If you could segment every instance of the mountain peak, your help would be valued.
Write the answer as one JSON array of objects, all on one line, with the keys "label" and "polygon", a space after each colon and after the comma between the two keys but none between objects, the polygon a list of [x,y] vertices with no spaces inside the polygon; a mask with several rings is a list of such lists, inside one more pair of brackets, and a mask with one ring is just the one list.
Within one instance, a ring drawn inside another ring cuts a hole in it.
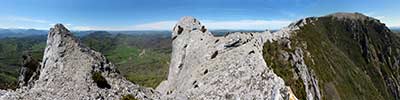
[{"label": "mountain peak", "polygon": [[[290,29],[293,30],[300,29],[297,27],[302,27],[305,25],[310,24],[314,24],[314,22],[321,22],[321,19],[324,19],[335,20],[335,22],[340,21],[356,23],[358,23],[358,21],[361,21],[361,23],[367,23],[363,21],[377,23],[382,24],[378,19],[365,15],[361,13],[356,12],[352,13],[348,12],[338,12],[330,14],[324,16],[316,17],[310,17],[304,18],[300,20],[296,21],[292,23],[287,27],[281,30],[282,31]],[[323,20],[326,21],[328,20]]]},{"label": "mountain peak", "polygon": [[62,24],[55,24],[53,28],[50,29],[50,31],[54,31],[65,32],[69,32],[69,30]]},{"label": "mountain peak", "polygon": [[55,24],[54,27],[54,28],[59,29],[66,29],[63,24],[57,23],[59,24]]},{"label": "mountain peak", "polygon": [[[38,99],[73,99],[71,100],[84,98],[87,99],[119,99],[124,97],[122,96],[130,95],[138,99],[143,99],[148,98],[155,99],[159,99],[158,93],[150,89],[142,87],[130,82],[123,77],[112,63],[104,56],[100,53],[93,50],[83,45],[74,37],[70,31],[61,24],[56,24],[50,31],[48,35],[47,45],[43,55],[43,61],[40,65],[39,71],[40,75],[33,82],[27,81],[27,85],[14,92],[7,93],[7,96],[0,97],[1,100],[6,99],[13,99],[20,98],[25,99],[29,98]],[[28,77],[35,77],[33,76],[27,76],[26,79],[31,79]],[[118,90],[118,93],[113,92]]]},{"label": "mountain peak", "polygon": [[195,18],[191,16],[185,16],[183,17],[177,22],[176,27],[179,27],[186,30],[190,30],[194,28],[196,28],[201,25],[199,21]]},{"label": "mountain peak", "polygon": [[231,33],[222,37],[218,37],[214,36],[201,25],[199,21],[192,17],[183,17],[176,25],[172,34],[172,50],[169,74],[168,79],[162,82],[156,89],[167,99],[176,99],[180,100],[193,99],[238,99],[243,98],[252,99],[282,99],[291,97],[295,98],[295,96],[289,92],[291,90],[285,86],[284,81],[271,71],[264,62],[262,55],[262,44],[265,39],[263,38],[265,34],[271,34],[268,32],[237,32]]},{"label": "mountain peak", "polygon": [[[285,33],[290,34],[290,37],[281,39],[274,42],[264,44],[264,57],[268,64],[271,65],[278,75],[284,76],[292,70],[298,70],[298,75],[301,79],[299,83],[289,83],[297,80],[292,77],[283,77],[286,83],[291,87],[295,88],[294,93],[301,99],[319,98],[332,99],[347,97],[351,95],[353,99],[363,99],[367,98],[374,99],[399,99],[399,85],[393,85],[400,80],[393,78],[399,70],[391,70],[399,67],[399,51],[394,51],[400,47],[398,36],[390,31],[385,25],[378,20],[360,13],[345,13],[342,12],[320,17],[310,17],[300,20],[289,26],[289,29],[283,29],[275,33]],[[339,80],[348,80],[354,84],[346,84],[347,82],[340,83],[334,86],[326,85]],[[336,91],[332,93],[316,92],[313,91],[329,91],[331,90]],[[345,87],[351,90],[363,90],[357,91],[340,90]],[[315,81],[328,79],[331,80],[327,82],[321,81],[317,82]],[[369,94],[363,94],[364,91],[369,91]],[[290,55],[286,58],[280,55]],[[333,70],[330,66],[336,66]],[[330,86],[329,90],[324,87]],[[285,68],[280,66],[291,66]],[[344,71],[355,71],[349,73]],[[304,86],[304,89],[297,88]],[[295,55],[305,55],[297,57]],[[288,64],[286,62],[293,62]],[[302,66],[295,69],[298,66]]]},{"label": "mountain peak", "polygon": [[177,23],[173,29],[173,35],[172,33],[173,37],[174,37],[181,34],[181,33],[185,33],[189,32],[193,30],[198,30],[198,29],[204,33],[206,31],[205,27],[201,25],[201,24],[198,20],[193,17],[189,16],[185,16],[181,18]]},{"label": "mountain peak", "polygon": [[327,15],[327,16],[334,17],[340,19],[346,19],[359,20],[363,20],[370,19],[372,18],[361,13],[356,12],[352,13],[346,12],[338,12],[336,13],[335,13]]}]

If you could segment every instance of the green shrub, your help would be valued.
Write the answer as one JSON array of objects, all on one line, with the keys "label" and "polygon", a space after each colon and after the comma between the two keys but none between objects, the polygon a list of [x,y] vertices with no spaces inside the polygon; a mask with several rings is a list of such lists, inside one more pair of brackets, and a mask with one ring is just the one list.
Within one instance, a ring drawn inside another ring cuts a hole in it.
[{"label": "green shrub", "polygon": [[131,95],[126,95],[122,96],[122,99],[120,100],[139,100],[137,99]]},{"label": "green shrub", "polygon": [[102,76],[100,72],[92,72],[92,78],[99,88],[108,88],[108,89],[112,87],[108,84],[108,83],[106,79]]}]

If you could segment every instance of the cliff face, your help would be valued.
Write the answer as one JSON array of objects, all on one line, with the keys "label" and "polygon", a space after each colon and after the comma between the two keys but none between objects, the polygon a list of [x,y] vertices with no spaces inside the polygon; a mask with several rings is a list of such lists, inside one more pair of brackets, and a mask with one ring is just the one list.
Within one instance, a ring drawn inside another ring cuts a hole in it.
[{"label": "cliff face", "polygon": [[[298,27],[298,29],[289,31],[291,37],[269,42],[264,44],[264,57],[268,65],[270,65],[276,73],[284,79],[286,84],[293,88],[294,93],[297,97],[302,99],[316,97],[322,99],[400,99],[399,94],[399,63],[400,43],[398,35],[391,32],[386,26],[375,19],[358,13],[336,13],[327,16],[306,18],[290,25],[289,27]],[[321,96],[315,95],[319,92]]]},{"label": "cliff face", "polygon": [[23,54],[23,59],[22,66],[19,73],[20,73],[18,83],[19,83],[19,87],[30,86],[32,86],[35,80],[37,80],[40,73],[40,62],[32,58],[32,56],[28,54],[24,55]]},{"label": "cliff face", "polygon": [[262,56],[262,48],[263,44],[266,39],[265,34],[270,34],[269,32],[259,33],[244,33],[240,32],[232,33],[222,37],[214,37],[205,27],[201,25],[199,21],[191,17],[183,17],[174,27],[172,35],[173,46],[171,62],[168,80],[161,83],[157,89],[167,98],[176,99],[261,99],[282,99],[295,98],[290,92],[289,88],[285,86],[283,80],[273,73],[271,69],[265,63]]},{"label": "cliff face", "polygon": [[139,99],[159,99],[159,94],[151,89],[140,87],[128,81],[119,74],[114,65],[107,60],[103,55],[80,44],[78,40],[73,37],[71,32],[62,25],[57,23],[50,31],[48,35],[47,46],[44,53],[43,61],[40,67],[40,74],[37,80],[35,80],[33,84],[29,84],[15,91],[7,93],[1,97],[4,99],[66,99],[70,100],[83,99],[118,99],[128,95],[132,96]]}]

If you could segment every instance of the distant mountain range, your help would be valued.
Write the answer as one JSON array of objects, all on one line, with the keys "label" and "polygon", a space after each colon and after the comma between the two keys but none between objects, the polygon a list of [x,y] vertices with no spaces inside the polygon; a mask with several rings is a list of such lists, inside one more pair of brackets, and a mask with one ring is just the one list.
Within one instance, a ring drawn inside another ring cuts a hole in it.
[{"label": "distant mountain range", "polygon": [[[11,37],[23,37],[37,35],[47,35],[48,31],[49,30],[45,30],[29,29],[1,29],[0,27],[0,38]],[[113,34],[121,34],[119,33],[126,34],[132,34],[136,35],[145,34],[168,34],[171,32],[169,31],[101,31],[92,30],[88,31],[73,31],[71,32],[75,34],[73,35],[80,37],[85,36],[89,34],[97,32],[98,33],[107,32]]]},{"label": "distant mountain range", "polygon": [[[98,33],[106,32],[112,34],[129,34],[134,35],[153,34],[158,34],[168,36],[170,36],[171,31],[167,30],[157,30],[151,31],[153,30],[143,31],[102,31],[94,30],[91,30],[87,31],[73,31],[71,32],[75,34],[73,35],[80,37],[85,36],[89,34],[97,32]],[[38,35],[47,35],[48,31],[48,30],[29,29],[4,29],[0,28],[0,38],[11,37],[22,37]],[[229,30],[225,29],[223,30],[210,30],[213,34],[217,36],[221,36],[225,34],[225,33],[238,32],[261,32],[264,30]]]},{"label": "distant mountain range", "polygon": [[0,38],[9,37],[22,37],[36,35],[44,35],[48,32],[44,30],[28,29],[0,29]]},{"label": "distant mountain range", "polygon": [[389,29],[391,29],[391,30],[396,32],[400,32],[400,27],[394,27]]}]

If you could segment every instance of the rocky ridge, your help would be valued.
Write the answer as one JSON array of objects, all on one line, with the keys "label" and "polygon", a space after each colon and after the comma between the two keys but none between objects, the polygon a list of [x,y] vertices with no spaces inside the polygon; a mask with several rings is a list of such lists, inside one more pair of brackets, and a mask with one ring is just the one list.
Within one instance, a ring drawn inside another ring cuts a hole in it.
[{"label": "rocky ridge", "polygon": [[148,88],[144,88],[127,81],[124,77],[119,74],[114,65],[98,52],[92,50],[80,44],[78,40],[72,36],[72,33],[60,24],[56,24],[50,31],[48,35],[47,45],[40,68],[40,74],[38,79],[34,81],[34,84],[22,87],[14,91],[0,91],[0,99],[59,99],[71,100],[82,99],[118,99],[129,94],[138,99],[160,99],[158,92]]},{"label": "rocky ridge", "polygon": [[18,79],[19,87],[30,86],[32,86],[35,80],[37,80],[38,77],[40,73],[40,62],[32,58],[33,57],[29,54],[25,54],[27,55],[23,55],[23,59],[22,66],[20,69],[20,74]]},{"label": "rocky ridge", "polygon": [[[290,62],[290,65],[293,66],[294,71],[288,71],[288,73],[292,72],[295,76],[295,78],[300,78],[304,87],[304,89],[306,93],[306,99],[309,100],[320,100],[321,96],[320,89],[318,84],[318,80],[315,75],[314,71],[307,66],[304,61],[304,56],[306,55],[302,48],[296,47],[292,47],[291,40],[291,36],[295,35],[295,32],[299,30],[302,27],[310,22],[311,21],[306,19],[302,19],[276,32],[272,33],[273,34],[283,34],[285,35],[280,38],[275,39],[275,41],[271,41],[265,42],[268,44],[274,42],[278,42],[278,44],[282,45],[288,49],[291,49],[291,52],[285,51],[284,50],[280,51],[279,52],[283,55],[278,59],[282,59],[286,61]],[[266,58],[271,57],[269,56],[265,56]],[[263,50],[266,51],[268,50]]]},{"label": "rocky ridge", "polygon": [[284,79],[286,84],[290,86],[294,90],[294,94],[301,99],[339,99],[343,98],[350,99],[399,99],[399,80],[399,69],[395,66],[398,66],[400,41],[398,36],[390,31],[385,25],[378,20],[359,13],[342,13],[342,12],[320,17],[311,17],[302,19],[290,25],[287,28],[274,33],[287,33],[291,35],[286,38],[282,38],[275,41],[266,42],[264,45],[264,58],[269,66],[281,77]]},{"label": "rocky ridge", "polygon": [[290,88],[287,87],[282,79],[275,74],[265,63],[262,56],[262,47],[264,42],[271,38],[272,40],[281,36],[277,33],[275,37],[268,37],[264,34],[272,34],[269,32],[257,33],[247,32],[249,33],[239,32],[231,33],[222,37],[214,37],[199,21],[192,17],[183,17],[174,27],[172,36],[173,46],[171,62],[168,80],[161,83],[157,89],[165,98],[174,99],[257,99],[283,99],[296,98],[290,91]]}]

